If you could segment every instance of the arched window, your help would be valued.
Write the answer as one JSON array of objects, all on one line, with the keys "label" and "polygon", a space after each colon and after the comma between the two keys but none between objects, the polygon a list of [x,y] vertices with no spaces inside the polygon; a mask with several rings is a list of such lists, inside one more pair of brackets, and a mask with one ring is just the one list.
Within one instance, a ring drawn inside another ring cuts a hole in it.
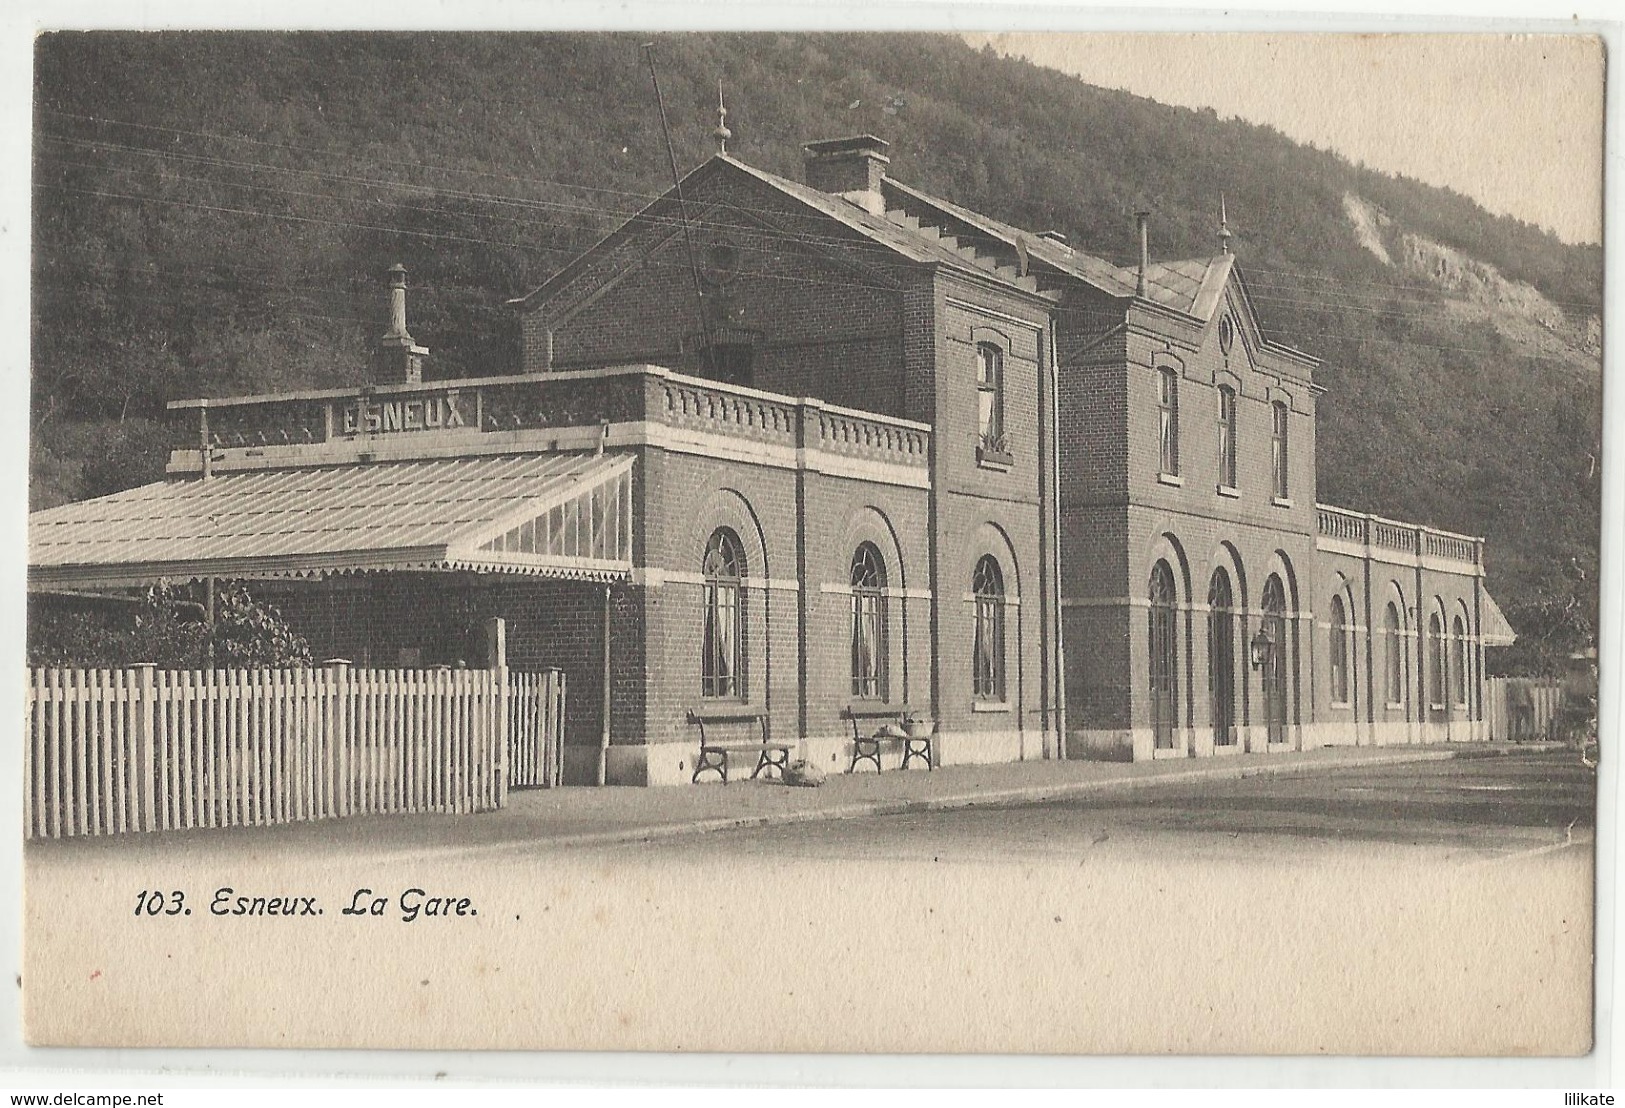
[{"label": "arched window", "polygon": [[978,369],[978,424],[981,447],[985,450],[1001,454],[1007,450],[1003,429],[1003,351],[995,344],[981,343],[977,345]]},{"label": "arched window", "polygon": [[1455,664],[1453,668],[1453,701],[1457,706],[1464,707],[1467,703],[1467,688],[1468,654],[1465,624],[1461,616],[1457,614],[1453,621],[1452,635],[1455,649]]},{"label": "arched window", "polygon": [[1435,612],[1429,616],[1428,633],[1428,704],[1433,708],[1442,710],[1445,705],[1445,684],[1446,646],[1444,626],[1439,614]]},{"label": "arched window", "polygon": [[1169,367],[1159,369],[1159,428],[1160,472],[1170,476],[1179,475],[1179,422],[1178,371]]},{"label": "arched window", "polygon": [[1208,617],[1210,708],[1215,744],[1223,746],[1235,743],[1235,629],[1233,593],[1228,572],[1222,567],[1214,571],[1208,596],[1209,613]]},{"label": "arched window", "polygon": [[1349,674],[1349,636],[1346,612],[1342,596],[1333,596],[1331,604],[1330,657],[1331,699],[1335,704],[1345,704],[1349,702],[1350,687]]},{"label": "arched window", "polygon": [[1289,497],[1288,410],[1287,404],[1279,400],[1272,403],[1272,460],[1273,494],[1276,498],[1285,499]]},{"label": "arched window", "polygon": [[1271,574],[1266,580],[1262,595],[1263,629],[1270,643],[1263,661],[1263,683],[1267,742],[1278,744],[1288,741],[1285,730],[1288,706],[1287,681],[1291,665],[1288,650],[1284,585],[1279,575]]},{"label": "arched window", "polygon": [[1005,696],[1005,594],[1002,573],[996,558],[985,554],[976,564],[972,580],[972,592],[974,597],[973,694],[976,699],[1002,702]]},{"label": "arched window", "polygon": [[1149,675],[1150,713],[1154,744],[1158,749],[1172,749],[1175,745],[1178,708],[1178,666],[1177,593],[1173,571],[1166,560],[1159,560],[1153,567],[1149,584]]},{"label": "arched window", "polygon": [[742,586],[746,568],[742,547],[738,536],[729,528],[719,528],[711,534],[705,549],[702,568],[704,583],[703,591],[704,621],[702,640],[702,696],[743,699],[745,695],[744,664],[745,653]]},{"label": "arched window", "polygon": [[1235,488],[1237,483],[1236,445],[1237,427],[1236,393],[1229,385],[1219,387],[1218,441],[1219,449],[1218,453],[1220,484],[1228,488]]},{"label": "arched window", "polygon": [[851,563],[850,580],[852,591],[851,618],[851,691],[854,698],[884,700],[887,695],[887,625],[885,596],[886,576],[881,554],[873,543],[864,542],[857,547]]},{"label": "arched window", "polygon": [[1385,664],[1385,703],[1392,707],[1403,705],[1405,698],[1403,652],[1401,636],[1401,620],[1397,605],[1391,601],[1387,606],[1384,617]]}]

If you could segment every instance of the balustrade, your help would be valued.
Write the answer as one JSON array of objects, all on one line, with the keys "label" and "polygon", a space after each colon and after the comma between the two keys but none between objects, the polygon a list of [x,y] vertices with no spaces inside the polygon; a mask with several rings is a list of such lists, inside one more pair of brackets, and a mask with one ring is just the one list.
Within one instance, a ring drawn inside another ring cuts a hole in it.
[{"label": "balustrade", "polygon": [[1472,537],[1394,521],[1320,504],[1317,508],[1317,529],[1320,537],[1351,542],[1413,556],[1419,554],[1473,564],[1478,561],[1478,541]]}]

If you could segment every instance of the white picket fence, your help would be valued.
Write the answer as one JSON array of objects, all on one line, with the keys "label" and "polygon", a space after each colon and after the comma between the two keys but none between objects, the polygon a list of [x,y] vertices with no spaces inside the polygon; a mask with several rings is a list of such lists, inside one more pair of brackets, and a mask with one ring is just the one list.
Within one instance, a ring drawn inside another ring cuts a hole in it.
[{"label": "white picket fence", "polygon": [[1556,679],[1541,678],[1491,677],[1486,680],[1485,699],[1485,714],[1489,737],[1498,741],[1514,741],[1557,738],[1558,719],[1564,703],[1564,690]]},{"label": "white picket fence", "polygon": [[504,668],[475,670],[370,670],[340,665],[314,669],[170,671],[147,667],[124,669],[31,669],[26,700],[28,741],[25,746],[25,827],[29,839],[207,827],[253,826],[372,813],[484,811],[504,805],[515,755],[537,768],[524,783],[555,784],[562,717],[562,674],[512,674]]},{"label": "white picket fence", "polygon": [[562,744],[566,686],[564,673],[555,668],[539,672],[510,672],[509,719],[511,736],[508,783],[510,787],[558,787],[562,779]]}]

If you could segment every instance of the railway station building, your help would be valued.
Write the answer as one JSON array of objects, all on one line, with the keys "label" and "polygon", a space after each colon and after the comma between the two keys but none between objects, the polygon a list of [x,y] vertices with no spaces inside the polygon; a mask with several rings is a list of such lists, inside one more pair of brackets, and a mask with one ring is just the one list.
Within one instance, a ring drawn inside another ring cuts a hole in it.
[{"label": "railway station building", "polygon": [[[1484,738],[1484,651],[1512,634],[1485,587],[1483,540],[1317,503],[1315,358],[1266,338],[1227,237],[1210,257],[1153,262],[1143,217],[1139,263],[1124,267],[1087,254],[1053,233],[1019,229],[893,180],[885,141],[864,136],[809,144],[799,182],[719,154],[513,306],[520,338],[514,361],[471,379],[443,380],[407,330],[405,273],[392,273],[391,320],[366,379],[349,388],[173,403],[176,437],[164,482],[32,514],[29,586],[40,593],[128,589],[163,579],[237,578],[278,607],[321,656],[377,667],[474,664],[490,617],[506,620],[508,664],[566,671],[565,783],[591,781],[601,747],[610,783],[689,784],[698,769],[700,731],[782,743],[827,772],[844,772],[879,721],[929,737],[934,764],[1087,757],[1149,759]],[[875,760],[890,772],[900,748],[886,746]]]}]

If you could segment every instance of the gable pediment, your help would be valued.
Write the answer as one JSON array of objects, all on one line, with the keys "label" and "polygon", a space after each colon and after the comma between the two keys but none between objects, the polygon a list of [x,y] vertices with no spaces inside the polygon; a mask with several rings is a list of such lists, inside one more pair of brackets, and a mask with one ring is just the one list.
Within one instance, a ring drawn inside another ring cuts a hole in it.
[{"label": "gable pediment", "polygon": [[751,177],[727,174],[730,162],[715,162],[721,169],[680,206],[670,197],[663,198],[571,263],[552,280],[517,303],[524,314],[544,312],[551,327],[561,326],[652,267],[676,268],[707,286],[724,277],[792,276],[796,271],[816,270],[879,290],[899,289],[895,265],[883,264],[870,244],[833,219],[814,211],[792,209],[796,202],[776,195]]}]

